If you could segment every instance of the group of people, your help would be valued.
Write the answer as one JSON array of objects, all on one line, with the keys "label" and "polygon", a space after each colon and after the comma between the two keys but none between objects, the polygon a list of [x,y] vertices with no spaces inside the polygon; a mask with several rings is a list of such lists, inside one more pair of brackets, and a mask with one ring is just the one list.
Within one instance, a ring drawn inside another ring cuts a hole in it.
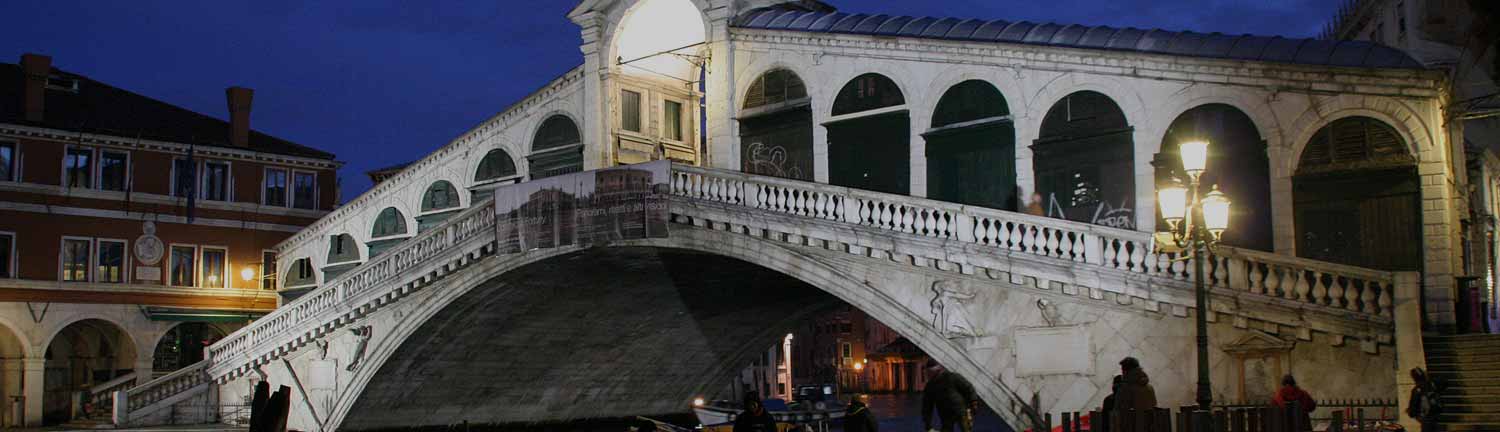
[{"label": "group of people", "polygon": [[[962,377],[946,370],[935,361],[929,361],[925,368],[928,379],[922,398],[922,416],[924,428],[929,431],[954,432],[971,432],[973,427],[974,412],[978,407],[979,399],[971,383]],[[745,409],[736,417],[732,432],[776,432],[777,428],[774,420],[757,396],[750,395],[745,398]],[[850,401],[842,419],[843,432],[878,432],[879,424],[874,413],[868,408],[868,395],[855,395]],[[939,428],[934,428],[934,411]]]}]

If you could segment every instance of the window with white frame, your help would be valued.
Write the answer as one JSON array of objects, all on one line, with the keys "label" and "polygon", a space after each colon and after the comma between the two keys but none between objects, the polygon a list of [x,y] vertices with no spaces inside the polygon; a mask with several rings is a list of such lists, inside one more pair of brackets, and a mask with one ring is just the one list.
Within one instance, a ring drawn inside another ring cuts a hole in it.
[{"label": "window with white frame", "polygon": [[683,141],[683,103],[675,100],[663,100],[663,138],[675,141]]},{"label": "window with white frame", "polygon": [[90,260],[92,253],[92,239],[84,238],[64,237],[61,244],[62,248],[60,255],[60,280],[71,282],[87,282],[89,278]]},{"label": "window with white frame", "polygon": [[261,278],[261,288],[265,290],[273,290],[277,289],[276,285],[277,273],[277,255],[275,251],[263,251]]},{"label": "window with white frame", "polygon": [[281,168],[266,168],[264,171],[264,179],[262,193],[263,198],[262,203],[267,206],[286,207],[288,200],[288,170]]},{"label": "window with white frame", "polygon": [[202,272],[198,286],[208,288],[225,288],[227,283],[227,250],[221,247],[215,247],[201,246],[200,264]]},{"label": "window with white frame", "polygon": [[105,150],[100,152],[99,163],[99,189],[113,191],[124,191],[128,188],[129,165],[129,153]]},{"label": "window with white frame", "polygon": [[305,209],[315,209],[317,204],[316,181],[316,174],[311,172],[293,171],[293,178],[292,202],[294,208]]},{"label": "window with white frame", "polygon": [[173,176],[172,185],[173,196],[185,198],[191,196],[194,190],[196,171],[194,164],[189,159],[174,159],[172,173]]},{"label": "window with white frame", "polygon": [[93,188],[93,164],[94,152],[91,148],[67,147],[64,162],[64,186],[70,188]]},{"label": "window with white frame", "polygon": [[0,181],[19,181],[18,158],[18,147],[16,143],[12,142],[0,142]]},{"label": "window with white frame", "polygon": [[228,201],[230,198],[230,167],[228,162],[222,161],[206,161],[203,163],[202,188],[203,192],[201,198],[205,200],[214,201]]},{"label": "window with white frame", "polygon": [[15,233],[0,232],[0,278],[12,278],[16,277]]},{"label": "window with white frame", "polygon": [[127,279],[126,274],[126,256],[127,244],[126,240],[104,239],[98,239],[96,251],[96,267],[94,278],[96,282],[107,283],[125,283]]},{"label": "window with white frame", "polygon": [[195,246],[183,245],[172,245],[170,251],[169,263],[170,279],[170,285],[175,286],[189,287],[195,286],[195,282],[197,258],[197,249]]}]

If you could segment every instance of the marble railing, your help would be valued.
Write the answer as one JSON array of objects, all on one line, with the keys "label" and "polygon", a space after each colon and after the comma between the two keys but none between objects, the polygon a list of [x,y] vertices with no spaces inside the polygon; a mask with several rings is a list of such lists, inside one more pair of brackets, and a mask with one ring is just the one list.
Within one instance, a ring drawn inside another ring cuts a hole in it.
[{"label": "marble railing", "polygon": [[113,420],[116,425],[128,425],[132,413],[138,413],[143,409],[160,403],[209,382],[205,370],[209,362],[205,360],[190,365],[151,381],[112,394],[114,401],[114,409]]},{"label": "marble railing", "polygon": [[377,288],[401,287],[401,291],[408,291],[413,284],[424,284],[453,269],[448,265],[451,261],[466,261],[474,251],[473,244],[486,246],[494,241],[494,212],[492,200],[485,200],[451,218],[437,227],[419,234],[272,312],[210,346],[208,352],[212,376],[221,377],[231,370],[242,373],[308,342],[306,331],[309,325],[325,325],[328,330],[362,313],[368,292]]},{"label": "marble railing", "polygon": [[[1193,260],[1154,250],[1151,234],[1025,214],[949,203],[921,198],[726,171],[674,165],[672,184],[673,195],[761,210],[854,225],[865,228],[926,237],[942,241],[970,244],[1010,254],[1023,254],[1063,261],[1075,265],[1191,282]],[[1382,317],[1390,317],[1393,273],[1222,246],[1206,259],[1205,273],[1210,287],[1291,301],[1307,307]]]},{"label": "marble railing", "polygon": [[127,390],[137,383],[137,374],[133,372],[93,386],[89,390],[89,400],[93,405],[96,411],[103,410],[107,410],[112,408],[114,392]]}]

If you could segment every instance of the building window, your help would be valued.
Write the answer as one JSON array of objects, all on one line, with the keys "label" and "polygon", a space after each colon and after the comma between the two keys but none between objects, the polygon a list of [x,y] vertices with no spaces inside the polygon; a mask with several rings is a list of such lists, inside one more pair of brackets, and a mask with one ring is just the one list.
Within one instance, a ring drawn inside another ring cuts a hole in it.
[{"label": "building window", "polygon": [[852,358],[852,344],[848,342],[844,342],[841,344],[842,352],[842,357],[846,359]]},{"label": "building window", "polygon": [[622,90],[621,105],[622,120],[621,118],[622,129],[633,132],[641,132],[641,93],[630,90]]},{"label": "building window", "polygon": [[17,153],[16,144],[11,142],[0,142],[0,181],[18,181],[19,177],[17,170]]},{"label": "building window", "polygon": [[292,197],[293,203],[293,207],[303,209],[316,209],[316,177],[314,173],[306,172],[294,172],[293,179],[293,192]]},{"label": "building window", "polygon": [[93,153],[92,149],[80,148],[68,148],[66,153],[65,162],[65,186],[69,188],[92,188]]},{"label": "building window", "polygon": [[170,257],[170,284],[174,286],[181,286],[188,287],[195,286],[196,254],[196,248],[192,246],[172,246]]},{"label": "building window", "polygon": [[227,250],[221,248],[217,248],[203,247],[201,251],[201,262],[202,269],[201,282],[199,286],[210,288],[224,288],[227,282],[226,263]]},{"label": "building window", "polygon": [[263,198],[263,204],[268,206],[285,207],[287,204],[287,172],[285,169],[267,168],[264,173]]},{"label": "building window", "polygon": [[1407,32],[1405,2],[1403,1],[1399,1],[1395,3],[1395,8],[1397,31],[1397,40],[1404,40]]},{"label": "building window", "polygon": [[203,186],[203,193],[202,198],[206,200],[217,201],[229,201],[229,165],[227,162],[215,161],[208,161],[204,163]]},{"label": "building window", "polygon": [[61,262],[61,281],[88,281],[92,241],[88,239],[65,238],[62,243]]},{"label": "building window", "polygon": [[193,193],[195,174],[194,164],[190,160],[184,159],[175,159],[173,162],[173,195],[177,197],[189,197]]},{"label": "building window", "polygon": [[14,234],[8,233],[0,233],[0,278],[11,278],[16,277],[15,270],[16,266],[15,261],[15,238]]},{"label": "building window", "polygon": [[265,290],[276,290],[277,265],[277,256],[275,252],[263,251],[261,279],[261,288]]},{"label": "building window", "polygon": [[682,114],[682,103],[676,101],[666,100],[663,105],[664,138],[675,141],[683,141]]},{"label": "building window", "polygon": [[107,283],[122,283],[126,281],[125,271],[126,267],[125,260],[126,242],[122,240],[108,240],[98,239],[96,281]]},{"label": "building window", "polygon": [[100,158],[100,188],[104,190],[115,191],[123,191],[127,189],[128,175],[128,154],[121,152],[102,151]]}]

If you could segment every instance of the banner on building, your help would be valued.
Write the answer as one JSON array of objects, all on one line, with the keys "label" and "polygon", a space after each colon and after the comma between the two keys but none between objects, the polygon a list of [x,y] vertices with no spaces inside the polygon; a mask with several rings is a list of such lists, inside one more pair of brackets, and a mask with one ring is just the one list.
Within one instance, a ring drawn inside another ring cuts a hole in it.
[{"label": "banner on building", "polygon": [[535,249],[577,245],[585,246],[629,239],[664,238],[668,235],[670,162],[666,161],[653,162],[563,175],[497,188],[495,194],[497,238],[500,253],[513,253]]}]

